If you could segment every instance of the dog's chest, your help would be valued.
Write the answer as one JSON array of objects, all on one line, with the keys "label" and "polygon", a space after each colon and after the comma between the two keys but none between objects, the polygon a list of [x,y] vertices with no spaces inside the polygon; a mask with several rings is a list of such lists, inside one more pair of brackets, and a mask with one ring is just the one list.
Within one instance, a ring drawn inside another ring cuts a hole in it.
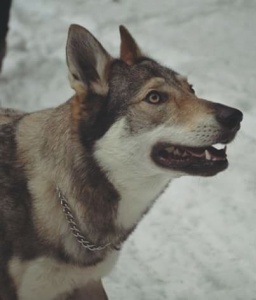
[{"label": "dog's chest", "polygon": [[[81,267],[69,264],[59,262],[54,259],[46,257],[42,257],[29,262],[24,262],[17,258],[12,259],[9,264],[9,270],[17,288],[18,300],[55,300],[61,295],[69,294],[75,289],[83,288],[90,280],[98,280],[110,272],[114,265],[117,259],[117,253],[113,252],[107,256],[105,260],[95,266],[89,267]],[[60,299],[66,299],[64,297]]]},{"label": "dog's chest", "polygon": [[145,182],[138,180],[135,185],[131,184],[129,189],[120,189],[122,196],[121,200],[119,204],[117,218],[117,224],[123,225],[121,226],[126,229],[132,227],[139,222],[143,215],[149,210],[153,203],[165,187],[169,181],[165,181],[161,184],[159,190],[159,185],[158,181],[150,180]]}]

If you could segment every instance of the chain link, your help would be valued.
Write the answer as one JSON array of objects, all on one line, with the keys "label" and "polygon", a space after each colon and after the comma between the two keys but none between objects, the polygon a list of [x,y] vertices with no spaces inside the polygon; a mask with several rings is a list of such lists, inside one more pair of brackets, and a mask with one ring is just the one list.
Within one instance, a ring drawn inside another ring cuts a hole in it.
[{"label": "chain link", "polygon": [[81,246],[87,250],[92,251],[100,251],[110,246],[111,244],[112,243],[108,243],[104,245],[100,246],[95,245],[88,241],[82,234],[77,224],[69,206],[68,202],[66,198],[59,188],[59,187],[56,188],[58,196],[58,197],[62,206],[62,209],[67,220],[68,221],[70,230],[76,239],[81,245]]}]

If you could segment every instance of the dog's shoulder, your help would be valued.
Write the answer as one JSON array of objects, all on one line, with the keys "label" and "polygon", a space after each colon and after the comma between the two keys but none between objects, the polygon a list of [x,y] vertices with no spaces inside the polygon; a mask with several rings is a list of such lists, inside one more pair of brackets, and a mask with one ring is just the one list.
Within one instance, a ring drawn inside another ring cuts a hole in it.
[{"label": "dog's shoulder", "polygon": [[[34,228],[31,216],[31,197],[27,185],[27,178],[24,169],[24,162],[19,158],[17,146],[17,132],[18,120],[23,117],[23,113],[12,110],[5,110],[1,109],[0,112],[0,189],[1,193],[0,204],[0,245],[3,239],[10,249],[5,253],[1,253],[1,246],[0,249],[0,266],[2,258],[8,260],[9,253],[12,253],[11,249],[19,248],[20,254],[22,252],[24,256],[28,256],[32,255],[33,246],[38,241],[34,242],[36,238],[34,232]],[[11,243],[7,244],[7,241],[12,241]],[[8,119],[10,121],[3,121]]]}]

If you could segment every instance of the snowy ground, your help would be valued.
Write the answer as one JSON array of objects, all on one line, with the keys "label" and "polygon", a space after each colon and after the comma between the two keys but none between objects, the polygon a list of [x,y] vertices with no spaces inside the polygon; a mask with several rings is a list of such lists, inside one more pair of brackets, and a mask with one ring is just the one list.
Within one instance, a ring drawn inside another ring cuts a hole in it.
[{"label": "snowy ground", "polygon": [[119,46],[118,25],[125,24],[134,35],[143,49],[163,63],[188,76],[200,96],[240,108],[244,113],[243,126],[237,139],[229,148],[230,168],[216,177],[207,179],[187,177],[174,181],[124,247],[119,263],[111,275],[105,279],[105,285],[111,300],[125,299],[156,300],[170,299],[177,300],[256,300],[256,133],[256,107],[255,103],[256,87],[256,0],[157,0],[152,1],[132,0],[128,1],[94,0],[16,0],[13,6],[9,39],[9,51],[0,80],[0,100],[2,105],[28,110],[33,110],[56,105],[66,100],[73,93],[68,85],[64,51],[67,30],[70,23],[78,23],[86,27],[94,33],[111,53],[117,55]]}]

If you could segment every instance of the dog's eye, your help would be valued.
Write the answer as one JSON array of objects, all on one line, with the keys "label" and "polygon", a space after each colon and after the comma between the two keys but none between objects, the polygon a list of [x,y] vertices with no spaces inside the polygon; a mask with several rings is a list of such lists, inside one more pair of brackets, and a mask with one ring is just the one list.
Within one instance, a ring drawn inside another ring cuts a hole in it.
[{"label": "dog's eye", "polygon": [[152,91],[146,96],[145,101],[151,104],[158,104],[162,102],[163,101],[163,97],[156,91]]}]

